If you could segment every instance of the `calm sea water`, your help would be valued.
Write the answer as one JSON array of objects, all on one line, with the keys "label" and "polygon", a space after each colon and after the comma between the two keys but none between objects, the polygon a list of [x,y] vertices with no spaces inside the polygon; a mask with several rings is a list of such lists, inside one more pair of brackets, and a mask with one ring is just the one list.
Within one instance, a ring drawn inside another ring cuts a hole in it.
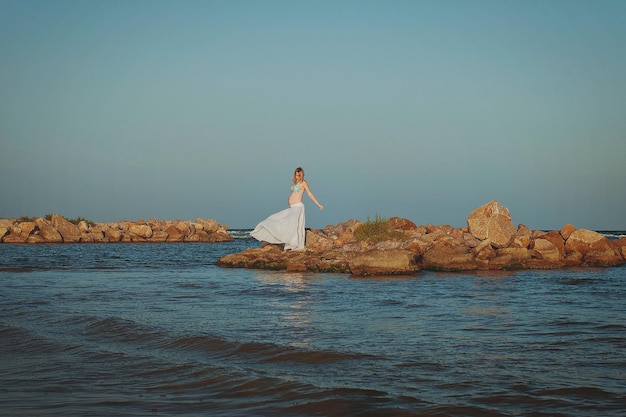
[{"label": "calm sea water", "polygon": [[22,416],[423,416],[621,416],[626,415],[626,268],[494,273],[419,273],[412,277],[366,279],[334,274],[290,273],[216,268],[215,263],[220,256],[259,244],[247,238],[224,244],[138,244],[0,245],[0,415]]}]

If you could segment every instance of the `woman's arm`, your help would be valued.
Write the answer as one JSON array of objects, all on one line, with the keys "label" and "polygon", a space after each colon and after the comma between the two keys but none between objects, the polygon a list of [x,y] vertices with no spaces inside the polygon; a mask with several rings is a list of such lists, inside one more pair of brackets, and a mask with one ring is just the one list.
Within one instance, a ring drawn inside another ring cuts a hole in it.
[{"label": "woman's arm", "polygon": [[320,210],[324,210],[324,206],[319,203],[314,195],[311,191],[306,180],[302,181],[302,182],[309,198],[318,206]]}]

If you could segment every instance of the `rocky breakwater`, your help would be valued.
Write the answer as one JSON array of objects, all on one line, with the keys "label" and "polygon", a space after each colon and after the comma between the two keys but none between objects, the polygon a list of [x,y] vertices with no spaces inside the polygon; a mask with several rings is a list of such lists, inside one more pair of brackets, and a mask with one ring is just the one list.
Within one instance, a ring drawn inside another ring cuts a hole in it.
[{"label": "rocky breakwater", "polygon": [[514,226],[508,209],[494,200],[472,211],[467,220],[467,227],[455,228],[450,226],[416,225],[409,220],[395,217],[386,221],[389,239],[377,242],[367,239],[358,239],[358,230],[368,224],[357,220],[352,220],[319,230],[313,228],[306,231],[306,248],[299,251],[283,251],[281,246],[265,244],[223,257],[218,261],[218,266],[227,267],[300,271],[349,273],[355,275],[389,275],[412,274],[420,270],[452,271],[539,269],[554,269],[576,267],[605,267],[621,265],[626,262],[626,239],[612,240],[594,231],[576,228],[568,223],[560,230],[547,231],[532,230],[524,225]]},{"label": "rocky breakwater", "polygon": [[115,243],[119,242],[138,243],[189,242],[224,242],[233,240],[228,231],[228,226],[219,224],[215,219],[196,219],[195,222],[178,220],[166,221],[160,221],[156,219],[131,221],[121,221],[113,223],[94,223],[83,220],[75,224],[69,221],[60,215],[54,214],[46,218],[36,218],[31,221],[21,221],[10,219],[0,219],[0,241],[4,243]]}]

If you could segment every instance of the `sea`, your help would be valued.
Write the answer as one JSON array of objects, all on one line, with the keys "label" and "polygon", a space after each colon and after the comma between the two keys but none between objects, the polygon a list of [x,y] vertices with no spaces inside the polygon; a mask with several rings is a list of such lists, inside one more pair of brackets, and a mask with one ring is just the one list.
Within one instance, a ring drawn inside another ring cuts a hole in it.
[{"label": "sea", "polygon": [[[356,277],[345,274],[307,273],[219,268],[215,263],[220,257],[259,245],[246,230],[233,230],[234,241],[225,243],[0,245],[0,416],[547,416],[626,416],[626,267],[580,269],[461,273],[421,272],[405,277]],[[624,232],[602,232],[611,238],[624,237]]]}]

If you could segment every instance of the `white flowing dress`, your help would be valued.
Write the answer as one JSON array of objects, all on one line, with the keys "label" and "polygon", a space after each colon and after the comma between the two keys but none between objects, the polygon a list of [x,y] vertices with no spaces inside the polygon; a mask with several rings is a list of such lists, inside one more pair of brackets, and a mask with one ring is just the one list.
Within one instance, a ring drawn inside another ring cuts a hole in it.
[{"label": "white flowing dress", "polygon": [[277,244],[285,244],[284,250],[302,249],[305,245],[305,208],[303,202],[290,205],[290,207],[270,216],[258,224],[250,234],[257,240]]}]

